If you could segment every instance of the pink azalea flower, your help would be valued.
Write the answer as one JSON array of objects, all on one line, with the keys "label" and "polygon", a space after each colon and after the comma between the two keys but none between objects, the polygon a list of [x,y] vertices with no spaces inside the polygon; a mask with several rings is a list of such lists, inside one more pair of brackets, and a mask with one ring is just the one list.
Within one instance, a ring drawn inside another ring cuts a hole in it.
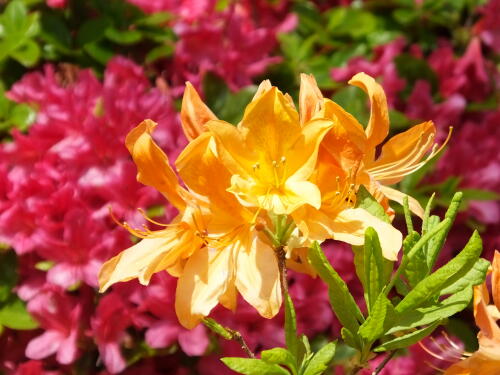
[{"label": "pink azalea flower", "polygon": [[500,0],[491,0],[478,10],[482,17],[474,26],[475,33],[479,35],[484,44],[485,44],[498,54],[500,51],[500,25],[499,21],[500,7]]},{"label": "pink azalea flower", "polygon": [[80,334],[80,322],[82,311],[82,307],[76,300],[66,297],[61,290],[54,288],[50,288],[32,298],[28,304],[28,310],[40,324],[45,331],[44,333],[30,341],[26,348],[26,356],[32,359],[39,360],[55,354],[58,362],[62,364],[69,364],[74,362],[79,355],[79,351],[77,347],[77,341]]},{"label": "pink azalea flower", "polygon": [[126,366],[126,362],[121,352],[120,344],[126,337],[125,329],[131,325],[131,318],[129,309],[118,295],[114,294],[108,294],[101,299],[98,304],[95,316],[91,319],[91,327],[92,329],[90,333],[95,340],[102,360],[109,372],[113,374],[118,373],[124,370]]}]

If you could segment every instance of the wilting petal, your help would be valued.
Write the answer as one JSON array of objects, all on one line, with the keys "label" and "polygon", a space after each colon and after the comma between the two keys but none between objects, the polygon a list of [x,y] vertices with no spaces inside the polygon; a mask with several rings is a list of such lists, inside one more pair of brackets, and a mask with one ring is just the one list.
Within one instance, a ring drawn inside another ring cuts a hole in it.
[{"label": "wilting petal", "polygon": [[199,250],[188,259],[183,272],[178,281],[176,293],[175,307],[178,319],[182,325],[188,329],[194,328],[200,321],[203,317],[207,316],[210,312],[217,304],[220,298],[226,291],[231,281],[234,268],[233,259],[233,246],[218,250],[205,248]]},{"label": "wilting petal", "polygon": [[280,286],[278,265],[276,257],[271,247],[263,242],[257,236],[252,239],[252,246],[248,249],[239,251],[237,260],[236,279],[236,287],[246,301],[256,309],[264,318],[272,318],[278,313],[282,302]]},{"label": "wilting petal", "polygon": [[364,242],[364,235],[367,228],[370,227],[374,228],[378,235],[382,250],[383,256],[387,259],[393,261],[397,260],[398,253],[402,245],[402,233],[389,224],[377,218],[369,213],[365,210],[360,208],[352,208],[341,211],[336,217],[332,230],[334,233],[334,239],[349,243],[353,245],[362,245]]},{"label": "wilting petal", "polygon": [[371,106],[370,118],[366,130],[368,141],[370,148],[374,152],[376,146],[380,144],[387,136],[389,132],[389,119],[386,96],[382,87],[370,76],[364,73],[358,73],[347,83],[359,87],[368,94]]},{"label": "wilting petal", "polygon": [[406,194],[394,189],[390,188],[386,186],[379,186],[379,190],[390,200],[397,202],[402,205],[405,197],[407,197],[410,210],[412,212],[419,217],[423,219],[424,210],[418,201],[414,198]]},{"label": "wilting petal", "polygon": [[204,126],[208,121],[218,119],[215,115],[204,103],[195,89],[190,82],[187,82],[183,97],[181,111],[180,115],[182,127],[183,127],[184,133],[189,140],[195,139],[205,131],[205,127]]},{"label": "wilting petal", "polygon": [[313,75],[302,74],[300,75],[301,81],[300,86],[299,101],[300,119],[300,123],[303,124],[307,122],[312,119],[315,113],[319,111],[323,100],[323,96],[317,85],[317,83]]},{"label": "wilting petal", "polygon": [[132,130],[128,134],[125,141],[127,147],[138,169],[137,178],[139,182],[153,187],[159,191],[176,207],[181,210],[185,207],[185,203],[180,194],[181,189],[176,175],[170,166],[168,159],[164,152],[158,147],[151,136],[156,124],[150,120],[145,120]]}]

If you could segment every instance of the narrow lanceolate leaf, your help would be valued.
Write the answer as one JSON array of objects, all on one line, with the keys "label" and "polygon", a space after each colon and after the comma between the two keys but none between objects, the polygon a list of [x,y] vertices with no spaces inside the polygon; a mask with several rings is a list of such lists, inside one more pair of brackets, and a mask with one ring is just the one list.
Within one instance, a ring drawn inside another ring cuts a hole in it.
[{"label": "narrow lanceolate leaf", "polygon": [[360,310],[350,292],[346,284],[336,271],[335,271],[326,258],[319,244],[316,241],[312,246],[309,253],[310,261],[314,268],[321,278],[328,286],[330,302],[335,313],[341,324],[352,332],[357,332],[360,322],[365,321]]},{"label": "narrow lanceolate leaf", "polygon": [[344,342],[348,345],[361,351],[362,347],[360,341],[356,335],[345,327],[344,326],[341,330],[341,336]]},{"label": "narrow lanceolate leaf", "polygon": [[459,210],[460,205],[462,201],[463,195],[461,192],[457,192],[453,197],[449,207],[445,215],[445,219],[449,219],[450,220],[449,224],[444,231],[439,233],[432,241],[432,246],[427,246],[427,255],[428,269],[430,273],[435,263],[441,249],[443,245]]},{"label": "narrow lanceolate leaf", "polygon": [[365,232],[364,255],[364,272],[363,283],[368,311],[371,311],[373,305],[384,287],[388,282],[391,276],[393,263],[387,260],[383,257],[381,248],[377,233],[373,228],[369,227]]},{"label": "narrow lanceolate leaf", "polygon": [[464,275],[455,282],[447,287],[441,290],[441,295],[448,295],[456,293],[465,289],[469,289],[473,286],[478,285],[484,282],[490,263],[486,260],[480,257],[475,263],[471,269]]},{"label": "narrow lanceolate leaf", "polygon": [[424,215],[422,221],[422,235],[424,235],[428,230],[428,226],[429,222],[428,222],[430,215],[430,210],[431,212],[433,202],[435,197],[435,193],[433,193],[429,199],[425,208]]},{"label": "narrow lanceolate leaf", "polygon": [[371,346],[372,343],[384,335],[384,334],[395,321],[395,315],[394,308],[392,304],[385,295],[384,293],[380,293],[368,317],[359,329],[358,334],[363,340],[366,346]]},{"label": "narrow lanceolate leaf", "polygon": [[433,324],[425,328],[415,331],[411,333],[394,339],[386,342],[384,344],[380,345],[373,350],[376,352],[380,352],[404,348],[408,347],[416,343],[431,334],[434,330],[440,323],[440,321],[438,321]]},{"label": "narrow lanceolate leaf", "polygon": [[473,292],[472,288],[467,288],[437,303],[425,307],[421,307],[413,310],[398,314],[393,327],[387,333],[392,333],[426,325],[438,321],[445,319],[461,311],[467,307],[472,298]]},{"label": "narrow lanceolate leaf", "polygon": [[293,302],[289,294],[285,295],[285,334],[286,344],[288,349],[292,355],[295,360],[298,361],[298,357],[299,347],[300,344],[297,336],[296,315],[294,307]]},{"label": "narrow lanceolate leaf", "polygon": [[412,233],[413,231],[413,225],[411,217],[411,212],[409,206],[408,196],[405,196],[403,200],[403,205],[405,221],[407,226],[407,229],[408,233]]},{"label": "narrow lanceolate leaf", "polygon": [[270,364],[275,364],[285,366],[291,371],[293,375],[297,375],[297,371],[296,358],[287,350],[283,348],[273,348],[273,349],[262,351],[261,356],[262,360]]},{"label": "narrow lanceolate leaf", "polygon": [[466,275],[476,262],[482,250],[482,241],[476,230],[465,247],[459,254],[445,265],[424,279],[415,286],[396,307],[397,313],[402,313],[421,306],[430,300],[439,296],[441,290],[453,284],[458,280]]},{"label": "narrow lanceolate leaf", "polygon": [[228,367],[234,371],[246,375],[289,375],[289,372],[285,369],[275,364],[270,364],[260,359],[253,359],[233,357],[227,357],[220,360]]},{"label": "narrow lanceolate leaf", "polygon": [[[409,282],[412,287],[416,285],[427,273],[427,266],[423,259],[424,255],[424,249],[428,242],[441,231],[444,231],[450,220],[446,219],[443,222],[433,228],[424,235],[420,237],[414,232],[404,240],[403,245],[404,256],[401,264],[398,270],[402,269]],[[414,241],[418,239],[418,241]]]},{"label": "narrow lanceolate leaf", "polygon": [[384,209],[372,195],[368,191],[362,184],[358,190],[356,196],[356,207],[362,208],[374,216],[390,224],[390,219],[387,215]]},{"label": "narrow lanceolate leaf", "polygon": [[320,375],[324,373],[327,369],[333,358],[335,354],[336,346],[336,342],[330,342],[321,348],[312,358],[309,362],[303,374],[304,375]]}]

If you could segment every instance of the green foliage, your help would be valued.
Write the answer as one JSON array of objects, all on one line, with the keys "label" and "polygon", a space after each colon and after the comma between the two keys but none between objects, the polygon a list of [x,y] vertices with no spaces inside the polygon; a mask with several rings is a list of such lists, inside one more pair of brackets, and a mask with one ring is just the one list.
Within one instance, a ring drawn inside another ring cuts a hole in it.
[{"label": "green foliage", "polygon": [[37,328],[37,324],[32,318],[26,309],[25,303],[19,299],[13,291],[14,286],[17,284],[18,277],[17,268],[17,257],[13,251],[7,251],[3,252],[0,252],[0,331],[3,326],[13,329],[20,330],[28,330]]},{"label": "green foliage", "polygon": [[[313,245],[310,252],[311,263],[324,281],[328,284],[334,312],[344,326],[341,331],[344,342],[359,351],[359,360],[361,365],[370,357],[370,353],[396,350],[408,347],[432,333],[435,328],[451,316],[467,307],[472,297],[472,287],[484,281],[489,264],[486,260],[479,258],[482,248],[481,238],[475,231],[464,249],[442,267],[432,272],[435,262],[458,211],[463,195],[457,192],[442,221],[436,216],[431,216],[430,212],[433,199],[430,199],[426,208],[421,233],[415,231],[409,213],[408,201],[403,202],[409,235],[403,240],[403,254],[401,264],[392,276],[392,263],[383,258],[377,233],[371,227],[366,230],[364,247],[354,247],[356,271],[363,283],[365,300],[368,309],[366,316],[357,316],[358,311],[351,303],[351,296],[345,284],[324,257],[318,244]],[[383,219],[385,214],[368,192],[362,191],[358,206]],[[394,285],[399,296],[388,299]]]},{"label": "green foliage", "polygon": [[39,34],[39,14],[35,12],[29,14],[26,5],[20,0],[13,0],[8,3],[0,17],[0,61],[10,58],[15,60],[22,65],[26,67],[30,67],[36,64],[40,56],[41,51],[39,45],[32,39]]}]

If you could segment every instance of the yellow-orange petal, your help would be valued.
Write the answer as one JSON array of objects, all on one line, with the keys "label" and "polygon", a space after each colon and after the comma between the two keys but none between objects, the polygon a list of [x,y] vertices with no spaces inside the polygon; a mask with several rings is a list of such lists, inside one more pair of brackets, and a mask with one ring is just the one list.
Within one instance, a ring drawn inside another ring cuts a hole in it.
[{"label": "yellow-orange petal", "polygon": [[402,245],[402,234],[395,228],[391,225],[377,218],[369,213],[365,210],[360,208],[352,208],[341,211],[336,217],[331,229],[333,233],[333,238],[354,245],[362,245],[364,242],[364,235],[367,228],[371,227],[377,232],[379,239],[383,255],[387,260],[396,261]]},{"label": "yellow-orange petal", "polygon": [[399,203],[399,204],[403,205],[404,199],[406,197],[408,198],[408,202],[411,213],[412,212],[419,217],[423,219],[424,210],[418,201],[414,198],[395,189],[386,186],[380,185],[379,189],[388,199]]},{"label": "yellow-orange petal", "polygon": [[368,140],[369,147],[372,152],[371,158],[374,155],[375,147],[381,143],[387,136],[389,132],[389,117],[386,97],[383,88],[370,76],[364,73],[357,73],[349,82],[349,84],[359,87],[366,92],[369,97],[371,106],[370,117],[369,122],[366,128],[366,133]]},{"label": "yellow-orange petal", "polygon": [[162,262],[164,269],[175,262],[182,254],[185,248],[179,245],[178,235],[182,237],[181,232],[176,226],[163,231],[153,232],[154,236],[142,240],[133,246],[123,251],[103,264],[99,272],[98,279],[100,287],[100,291],[103,292],[115,283],[130,280],[134,278],[138,278],[142,284],[147,285],[152,274],[160,270],[158,267]]},{"label": "yellow-orange petal", "polygon": [[181,195],[183,190],[180,186],[177,177],[169,164],[168,158],[165,154],[157,145],[152,138],[152,134],[157,124],[150,120],[145,120],[129,132],[126,138],[125,143],[138,169],[137,180],[146,185],[151,186],[160,191],[178,210],[183,210],[186,204]]},{"label": "yellow-orange petal", "polygon": [[317,83],[313,75],[307,74],[302,73],[300,76],[301,80],[300,84],[299,101],[300,119],[300,123],[303,124],[312,119],[315,113],[319,111],[323,100],[323,96],[317,85]]},{"label": "yellow-orange petal", "polygon": [[180,117],[182,126],[184,133],[189,140],[195,139],[205,131],[204,125],[211,120],[218,119],[215,115],[206,105],[201,99],[195,88],[187,81],[182,102]]},{"label": "yellow-orange petal", "polygon": [[175,309],[179,321],[185,328],[190,329],[194,328],[200,321],[203,317],[208,316],[212,309],[218,304],[219,300],[227,291],[233,279],[232,275],[234,271],[233,250],[230,246],[219,250],[206,248],[200,249],[189,258],[178,281],[176,292]]},{"label": "yellow-orange petal", "polygon": [[260,315],[266,318],[272,318],[278,313],[282,302],[277,259],[272,248],[255,236],[252,240],[250,248],[240,250],[238,253],[236,276],[236,287],[246,301],[255,308],[256,308]]},{"label": "yellow-orange petal", "polygon": [[493,268],[491,281],[492,285],[492,295],[494,303],[498,311],[500,311],[500,252],[497,250],[495,250],[494,257],[492,263],[492,268]]},{"label": "yellow-orange petal", "polygon": [[412,173],[422,166],[421,160],[425,155],[433,146],[436,129],[431,120],[414,126],[406,131],[395,136],[388,140],[382,147],[381,153],[377,160],[372,163],[365,163],[365,167],[372,176],[382,184],[389,185],[399,182],[407,175]]},{"label": "yellow-orange petal", "polygon": [[263,80],[259,85],[252,99],[252,101],[256,100],[263,94],[272,88],[272,86],[270,80]]}]

